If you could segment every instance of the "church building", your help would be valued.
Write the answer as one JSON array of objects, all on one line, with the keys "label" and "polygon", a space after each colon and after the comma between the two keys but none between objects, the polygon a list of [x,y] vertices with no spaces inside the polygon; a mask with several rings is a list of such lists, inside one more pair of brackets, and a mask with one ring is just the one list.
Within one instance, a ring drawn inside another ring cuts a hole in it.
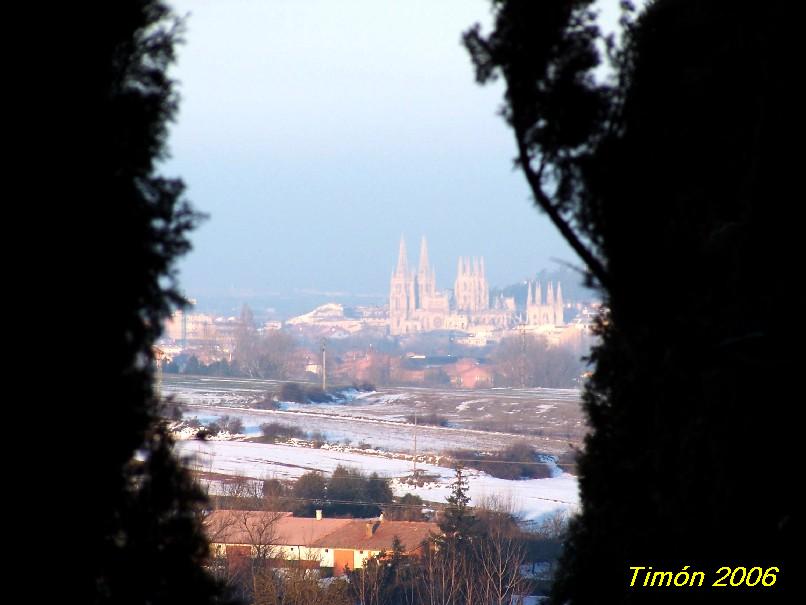
[{"label": "church building", "polygon": [[435,271],[429,263],[427,241],[422,237],[418,267],[416,271],[409,269],[405,240],[401,236],[397,265],[390,281],[389,316],[390,334],[394,336],[438,330],[484,331],[507,330],[520,323],[530,326],[563,326],[563,302],[559,282],[555,291],[549,282],[545,303],[543,299],[540,284],[528,283],[528,297],[524,315],[518,316],[514,298],[497,297],[491,306],[489,286],[486,277],[484,259],[459,258],[453,294],[437,291]]}]

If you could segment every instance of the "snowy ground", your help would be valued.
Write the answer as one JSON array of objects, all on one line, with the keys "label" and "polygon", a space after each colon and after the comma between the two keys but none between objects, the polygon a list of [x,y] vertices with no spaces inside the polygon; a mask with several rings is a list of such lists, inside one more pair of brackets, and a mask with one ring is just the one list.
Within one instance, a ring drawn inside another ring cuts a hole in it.
[{"label": "snowy ground", "polygon": [[[365,393],[354,392],[337,403],[319,404],[282,403],[280,410],[256,410],[251,405],[280,390],[277,381],[164,375],[161,392],[182,404],[184,416],[207,423],[225,415],[242,419],[246,436],[259,435],[261,423],[274,422],[294,426],[306,432],[322,432],[331,444],[319,449],[302,446],[257,443],[238,440],[217,439],[204,442],[191,439],[195,431],[189,429],[177,445],[179,454],[188,458],[188,466],[209,475],[241,476],[261,480],[269,478],[294,479],[311,470],[331,473],[339,463],[388,478],[396,494],[414,493],[431,502],[445,502],[454,474],[447,461],[440,467],[439,455],[451,450],[501,451],[516,441],[527,441],[539,451],[556,455],[567,451],[569,443],[579,447],[585,432],[578,391],[569,389],[518,389],[460,390],[417,388],[391,388]],[[554,478],[516,481],[499,479],[468,468],[470,503],[478,503],[491,495],[509,502],[526,520],[537,520],[558,510],[574,510],[578,505],[577,479],[558,470]],[[420,417],[436,413],[450,423],[443,427],[421,425],[416,427],[417,454],[429,454],[428,463],[420,461],[417,468],[436,478],[418,487],[401,481],[411,476],[415,426],[406,419],[416,411]],[[358,444],[376,449],[357,451]]]},{"label": "snowy ground", "polygon": [[437,427],[420,424],[417,428],[418,451],[438,453],[453,449],[496,450],[504,448],[516,440],[525,440],[541,451],[558,455],[567,450],[569,444],[581,445],[585,430],[578,391],[573,389],[495,389],[471,391],[417,388],[385,389],[368,393],[357,393],[337,403],[319,404],[283,403],[281,409],[274,411],[249,409],[251,405],[280,388],[276,381],[164,375],[162,385],[163,394],[183,404],[186,418],[196,416],[203,421],[226,415],[241,417],[248,435],[258,434],[260,423],[277,422],[294,426],[308,432],[317,431],[324,433],[329,441],[340,442],[347,440],[355,444],[362,442],[389,450],[407,452],[413,450],[414,426],[408,419],[416,411],[420,417],[434,413],[446,419],[448,427]]},{"label": "snowy ground", "polygon": [[[433,464],[418,463],[418,469],[436,477],[433,481],[418,487],[400,482],[411,474],[413,462],[388,455],[359,453],[327,448],[317,449],[284,445],[231,441],[192,441],[179,441],[177,447],[179,454],[187,459],[188,466],[201,472],[258,479],[293,479],[313,470],[329,474],[340,464],[356,468],[368,473],[375,472],[389,480],[397,496],[412,492],[431,502],[444,502],[449,493],[454,474],[453,469]],[[469,494],[473,505],[492,495],[510,501],[517,512],[526,520],[536,521],[559,510],[572,511],[579,505],[577,479],[569,474],[560,474],[554,478],[516,481],[498,479],[468,468]]]}]

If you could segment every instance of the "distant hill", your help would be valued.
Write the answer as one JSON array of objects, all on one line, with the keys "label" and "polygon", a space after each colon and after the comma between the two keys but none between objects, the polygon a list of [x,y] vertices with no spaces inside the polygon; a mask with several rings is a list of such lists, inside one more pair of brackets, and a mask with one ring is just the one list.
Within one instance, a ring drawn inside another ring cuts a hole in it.
[{"label": "distant hill", "polygon": [[[585,287],[582,283],[582,277],[578,272],[563,268],[551,271],[544,269],[529,277],[531,281],[540,281],[544,288],[547,282],[561,282],[564,302],[582,302],[600,300],[599,292]],[[514,297],[518,307],[525,307],[527,296],[526,278],[520,282],[502,287],[491,288],[490,294],[493,299],[502,293],[506,297]]]}]

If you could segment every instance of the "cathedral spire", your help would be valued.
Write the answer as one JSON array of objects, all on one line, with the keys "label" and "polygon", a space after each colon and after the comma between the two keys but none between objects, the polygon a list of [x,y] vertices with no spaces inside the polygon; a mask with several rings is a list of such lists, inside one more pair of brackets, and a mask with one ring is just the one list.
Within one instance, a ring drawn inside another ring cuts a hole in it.
[{"label": "cathedral spire", "polygon": [[397,265],[395,273],[397,275],[407,275],[408,271],[407,257],[406,250],[405,240],[402,234],[401,236],[399,248],[399,253]]},{"label": "cathedral spire", "polygon": [[428,254],[427,242],[425,236],[423,236],[421,242],[419,262],[419,273],[423,275],[427,275],[430,271]]},{"label": "cathedral spire", "polygon": [[548,282],[547,291],[546,304],[549,305],[554,305],[555,300],[554,299],[553,287],[551,282],[550,281]]},{"label": "cathedral spire", "polygon": [[561,285],[558,280],[555,296],[555,307],[554,311],[555,315],[555,325],[564,325],[564,313],[563,308],[564,306],[562,296]]},{"label": "cathedral spire", "polygon": [[531,306],[533,304],[532,287],[532,283],[529,281],[527,281],[527,306]]},{"label": "cathedral spire", "polygon": [[541,285],[539,281],[536,282],[535,291],[534,304],[539,305],[543,304],[542,303],[542,292]]}]

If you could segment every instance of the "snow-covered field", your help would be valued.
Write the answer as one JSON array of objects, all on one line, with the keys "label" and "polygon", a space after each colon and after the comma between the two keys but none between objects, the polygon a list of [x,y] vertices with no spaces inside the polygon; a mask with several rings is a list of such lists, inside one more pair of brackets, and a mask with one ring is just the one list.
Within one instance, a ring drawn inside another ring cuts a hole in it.
[{"label": "snow-covered field", "polygon": [[[340,464],[387,477],[397,495],[414,493],[431,502],[444,502],[455,474],[446,460],[441,467],[439,455],[452,450],[494,451],[504,449],[516,441],[527,441],[539,451],[556,455],[567,451],[569,444],[580,445],[585,431],[577,389],[517,389],[461,390],[418,388],[390,388],[369,392],[352,391],[339,401],[325,404],[282,403],[279,410],[255,410],[253,404],[280,390],[277,381],[164,375],[161,392],[182,404],[183,415],[207,423],[225,415],[242,420],[245,434],[236,440],[220,439],[201,441],[191,439],[194,430],[186,431],[185,439],[177,444],[179,454],[188,458],[188,466],[211,476],[239,476],[261,480],[269,478],[294,479],[311,470],[329,474]],[[490,496],[508,501],[526,520],[537,520],[558,510],[574,510],[578,504],[578,487],[576,478],[557,469],[552,479],[504,480],[468,468],[470,503],[478,503]],[[318,450],[305,445],[264,444],[241,440],[260,433],[260,425],[269,422],[291,425],[307,433],[322,432],[330,444]],[[419,487],[402,481],[411,476],[415,429],[409,418],[416,410],[419,416],[437,415],[445,419],[449,426],[416,426],[417,454],[429,454],[431,463],[418,462],[417,468],[433,478]]]},{"label": "snow-covered field", "polygon": [[[178,442],[177,447],[180,456],[186,457],[189,468],[205,473],[261,479],[294,479],[309,471],[320,471],[329,475],[339,464],[356,468],[368,473],[374,472],[390,480],[396,495],[413,493],[430,502],[444,502],[449,493],[454,474],[453,469],[433,464],[418,463],[418,469],[436,478],[420,487],[410,485],[401,481],[412,474],[412,461],[387,455],[373,455],[327,448],[318,449],[285,445],[232,441],[208,441],[188,440]],[[467,468],[471,504],[483,501],[486,497],[495,496],[511,503],[523,519],[535,521],[559,510],[575,510],[579,502],[577,480],[573,476],[563,473],[549,479],[520,480],[516,481],[498,479]]]},{"label": "snow-covered field", "polygon": [[572,389],[495,389],[471,391],[406,387],[384,389],[367,393],[354,392],[339,402],[323,404],[281,403],[281,410],[257,410],[250,407],[269,393],[279,391],[279,382],[265,380],[235,379],[164,375],[162,393],[185,405],[184,416],[210,420],[223,415],[242,418],[246,434],[256,435],[262,422],[278,422],[296,427],[308,432],[317,431],[324,433],[330,441],[364,443],[390,450],[405,452],[413,449],[414,431],[410,418],[416,410],[419,416],[436,415],[444,419],[448,426],[440,427],[420,424],[417,429],[418,450],[439,453],[453,449],[495,450],[506,447],[516,440],[525,440],[541,451],[557,454],[567,451],[569,443],[580,446],[585,431],[578,390]]}]

